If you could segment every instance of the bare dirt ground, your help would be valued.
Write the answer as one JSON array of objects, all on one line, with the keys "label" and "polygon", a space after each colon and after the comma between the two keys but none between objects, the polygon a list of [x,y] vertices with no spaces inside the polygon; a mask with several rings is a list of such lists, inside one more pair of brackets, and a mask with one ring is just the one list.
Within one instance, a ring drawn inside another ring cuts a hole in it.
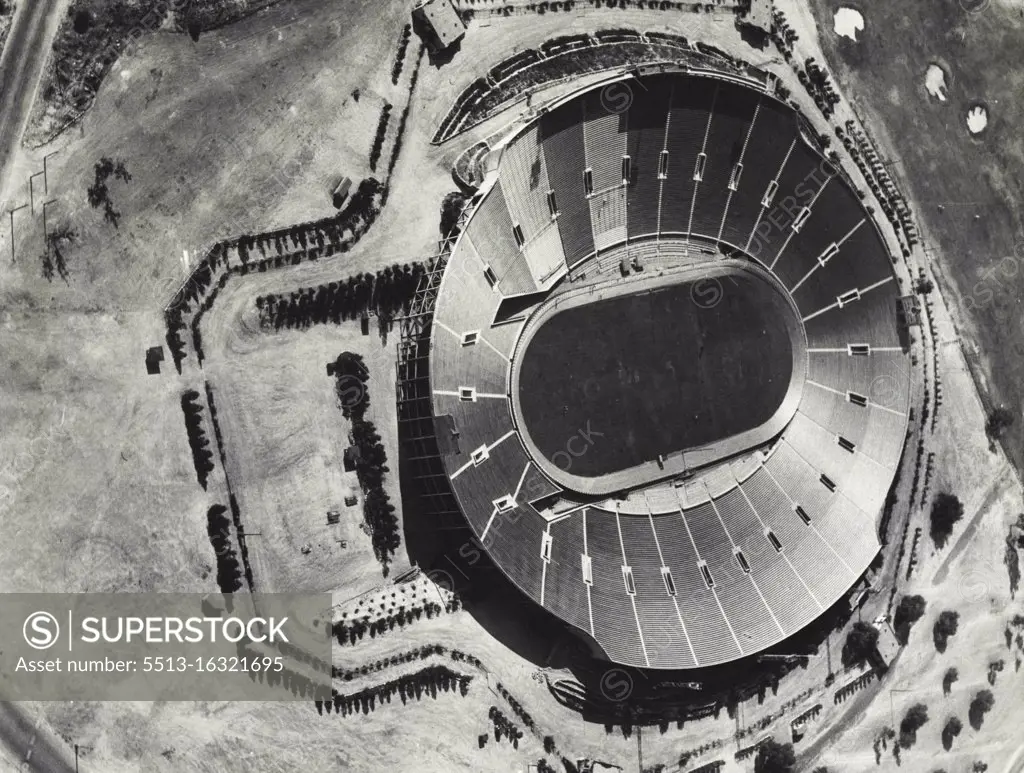
[{"label": "bare dirt ground", "polygon": [[[340,326],[318,326],[305,331],[262,333],[246,337],[251,349],[233,345],[223,358],[214,353],[205,371],[214,392],[228,456],[228,471],[242,511],[246,530],[262,535],[251,540],[250,554],[259,553],[261,567],[253,567],[262,590],[364,588],[382,582],[380,566],[375,560],[368,535],[361,530],[362,506],[344,508],[344,492],[360,490],[354,473],[345,473],[340,463],[350,430],[334,395],[334,379],[326,374],[325,366],[345,350],[361,353],[370,371],[368,418],[376,424],[396,471],[397,425],[394,409],[395,347],[382,344],[375,333],[362,337],[357,321]],[[386,487],[393,502],[401,504],[396,473],[386,477]],[[339,509],[344,517],[337,527],[327,527],[326,511]],[[390,571],[400,574],[409,564],[400,553]],[[303,556],[302,546],[312,549]],[[344,549],[337,540],[347,541]]]}]

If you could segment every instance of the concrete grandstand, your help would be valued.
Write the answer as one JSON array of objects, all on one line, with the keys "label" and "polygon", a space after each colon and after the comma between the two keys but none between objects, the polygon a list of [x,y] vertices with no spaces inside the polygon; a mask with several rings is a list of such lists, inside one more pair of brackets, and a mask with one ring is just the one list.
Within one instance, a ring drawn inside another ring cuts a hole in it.
[{"label": "concrete grandstand", "polygon": [[898,318],[899,291],[888,249],[850,182],[827,158],[794,109],[775,96],[771,80],[746,81],[715,73],[634,71],[545,107],[534,121],[493,146],[487,176],[422,290],[407,326],[399,372],[399,413],[411,443],[412,474],[439,517],[464,518],[496,564],[525,595],[576,629],[604,658],[639,668],[686,669],[717,665],[764,651],[812,623],[859,580],[879,552],[878,520],[905,443],[911,383],[908,346]]}]

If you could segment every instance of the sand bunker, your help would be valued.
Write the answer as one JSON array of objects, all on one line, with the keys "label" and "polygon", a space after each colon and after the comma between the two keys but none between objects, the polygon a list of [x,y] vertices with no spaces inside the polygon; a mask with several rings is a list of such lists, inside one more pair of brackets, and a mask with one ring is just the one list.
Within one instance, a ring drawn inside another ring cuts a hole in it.
[{"label": "sand bunker", "polygon": [[841,7],[836,12],[834,16],[834,30],[837,35],[848,38],[857,42],[857,32],[864,30],[864,20],[861,13],[851,8]]},{"label": "sand bunker", "polygon": [[942,102],[946,102],[946,84],[945,73],[939,65],[935,64],[931,64],[928,68],[926,74],[926,88],[929,94]]},{"label": "sand bunker", "polygon": [[972,135],[977,135],[983,132],[987,126],[988,120],[987,111],[984,106],[979,105],[975,105],[968,111],[967,118],[968,129]]}]

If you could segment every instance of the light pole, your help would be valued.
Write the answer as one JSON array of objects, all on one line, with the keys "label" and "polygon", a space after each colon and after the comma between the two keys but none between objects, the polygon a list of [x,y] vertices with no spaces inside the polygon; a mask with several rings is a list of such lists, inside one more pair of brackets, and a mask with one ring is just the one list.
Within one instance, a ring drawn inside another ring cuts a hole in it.
[{"label": "light pole", "polygon": [[12,264],[15,263],[14,229],[14,223],[13,216],[16,211],[23,209],[27,206],[23,204],[18,207],[9,210],[11,233],[11,246]]}]

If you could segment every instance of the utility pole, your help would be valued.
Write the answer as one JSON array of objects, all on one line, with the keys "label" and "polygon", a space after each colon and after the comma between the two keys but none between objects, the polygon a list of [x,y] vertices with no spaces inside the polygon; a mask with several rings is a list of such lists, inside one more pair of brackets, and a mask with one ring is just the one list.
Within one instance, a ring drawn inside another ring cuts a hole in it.
[{"label": "utility pole", "polygon": [[46,207],[52,204],[58,203],[56,199],[52,199],[43,203],[42,211],[44,240],[47,258],[49,257],[50,247],[48,236],[46,221]]},{"label": "utility pole", "polygon": [[75,773],[79,773],[79,745],[74,743],[75,763]]},{"label": "utility pole", "polygon": [[46,174],[43,172],[38,172],[30,176],[30,199],[31,213],[34,214],[34,179],[39,176]]},{"label": "utility pole", "polygon": [[59,149],[49,153],[44,156],[43,161],[44,171],[43,169],[44,183],[44,195],[48,195],[47,163],[48,158],[58,153]]},{"label": "utility pole", "polygon": [[15,263],[14,227],[14,221],[13,216],[16,211],[23,209],[27,206],[23,204],[18,207],[9,210],[11,234],[11,246],[12,264]]}]

